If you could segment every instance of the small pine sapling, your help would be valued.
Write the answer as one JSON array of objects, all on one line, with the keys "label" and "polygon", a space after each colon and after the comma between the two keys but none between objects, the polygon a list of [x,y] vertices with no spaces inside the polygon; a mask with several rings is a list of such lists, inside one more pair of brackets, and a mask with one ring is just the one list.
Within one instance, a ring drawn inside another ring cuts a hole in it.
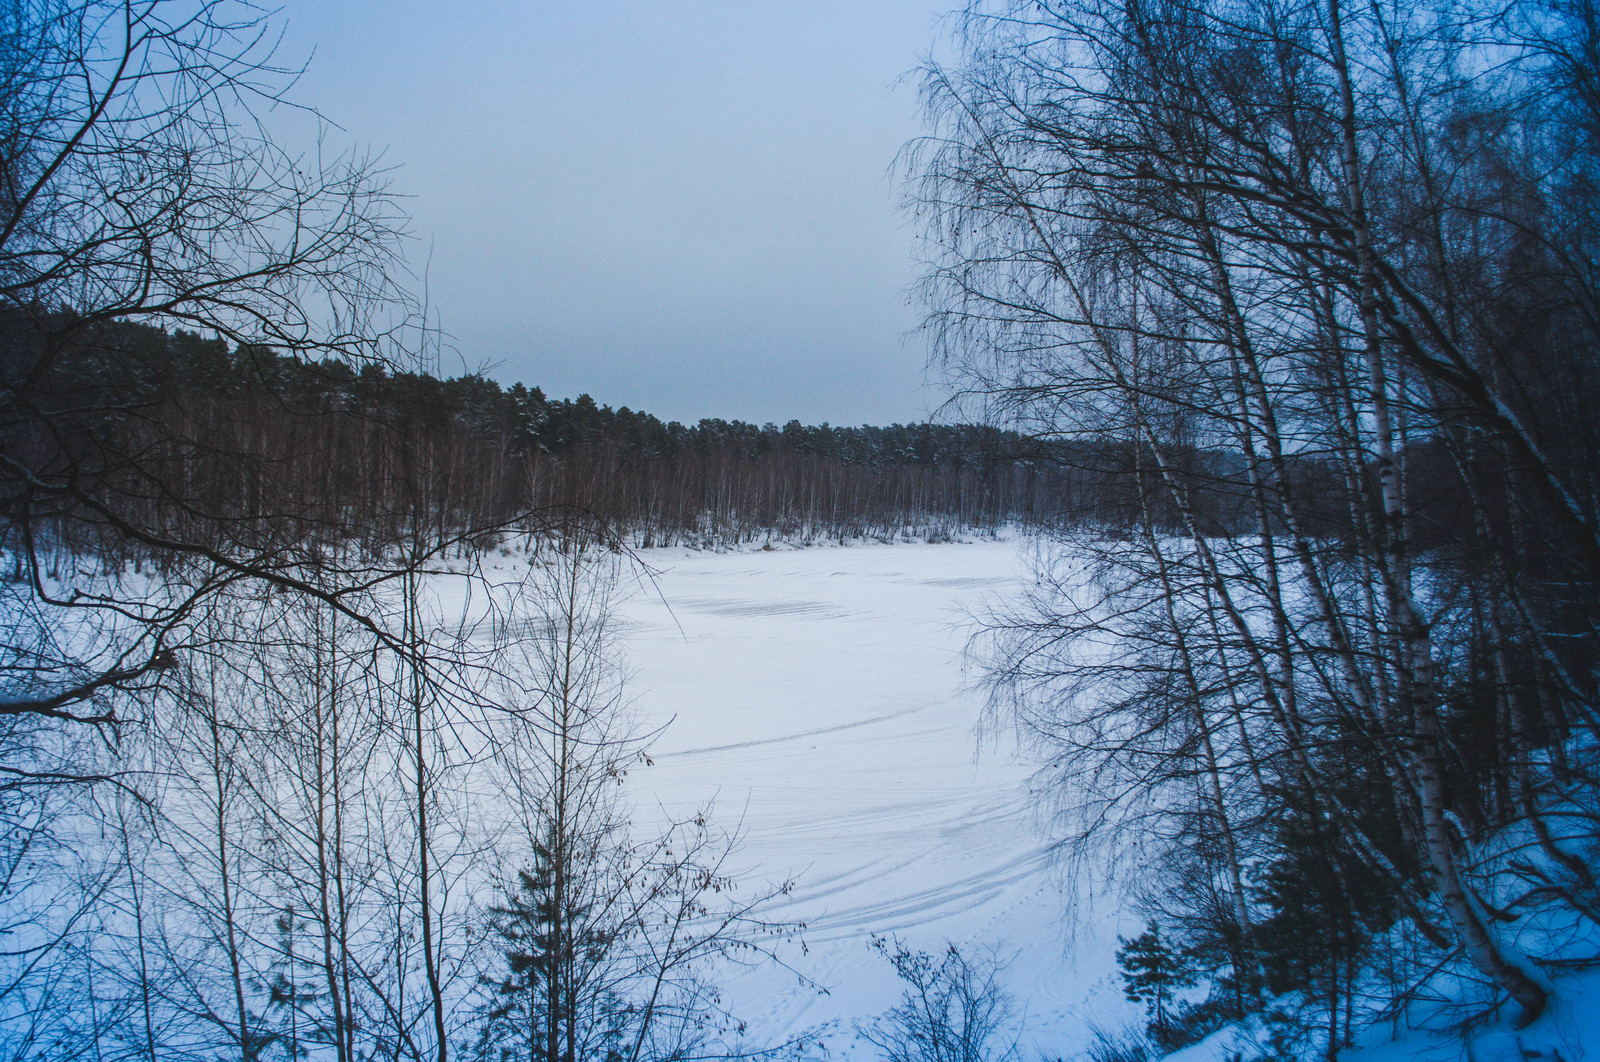
[{"label": "small pine sapling", "polygon": [[1130,1001],[1145,1003],[1150,1021],[1150,1031],[1158,1043],[1170,1044],[1173,1032],[1171,1006],[1174,992],[1193,983],[1195,976],[1186,956],[1161,937],[1159,925],[1152,921],[1144,933],[1130,941],[1119,936],[1117,959],[1121,972],[1126,996]]}]

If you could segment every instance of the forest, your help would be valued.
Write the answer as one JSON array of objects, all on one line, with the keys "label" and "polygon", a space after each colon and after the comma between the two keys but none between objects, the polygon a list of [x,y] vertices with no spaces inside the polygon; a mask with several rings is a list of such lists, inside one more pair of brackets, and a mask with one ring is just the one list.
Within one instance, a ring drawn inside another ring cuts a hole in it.
[{"label": "forest", "polygon": [[[423,460],[438,529],[497,526],[531,510],[580,509],[606,518],[634,545],[737,545],[763,535],[803,540],[934,535],[1035,519],[1075,498],[1089,505],[1091,475],[1116,476],[1111,456],[1047,454],[998,429],[928,424],[852,428],[758,425],[706,419],[691,427],[592,400],[547,400],[539,388],[503,387],[479,375],[450,379],[333,359],[310,362],[267,349],[121,323],[86,325],[40,385],[57,405],[48,414],[81,416],[73,437],[114,436],[118,451],[142,449],[154,456],[177,437],[190,443],[162,469],[147,461],[142,475],[184,477],[167,495],[205,494],[216,508],[213,520],[273,512],[338,538],[359,536],[385,546],[397,539],[403,507],[398,484],[412,463]],[[14,357],[66,322],[34,323],[13,318],[8,353]],[[12,446],[59,447],[60,437],[41,429],[28,437],[14,433]],[[80,455],[56,453],[33,460],[69,464]],[[85,397],[117,395],[114,410]],[[28,362],[15,359],[12,374],[26,373]]]},{"label": "forest", "polygon": [[[469,375],[452,379],[329,358],[313,362],[264,348],[140,325],[31,320],[19,314],[7,329],[10,378],[26,376],[52,332],[74,337],[34,386],[47,404],[32,421],[17,417],[8,442],[33,463],[92,478],[141,507],[140,521],[170,521],[169,533],[213,538],[242,518],[331,542],[359,542],[371,551],[390,547],[404,537],[409,476],[425,478],[434,535],[510,526],[527,513],[582,512],[605,520],[621,541],[635,548],[676,545],[725,548],[759,541],[938,540],[960,532],[1063,522],[1125,524],[1133,510],[1135,460],[1128,446],[1111,440],[1044,440],[992,427],[934,423],[848,428],[703,419],[691,427],[591,399],[548,400],[540,390]],[[1226,523],[1242,468],[1222,452],[1189,451],[1182,458],[1200,504]],[[57,518],[52,539],[63,549],[134,549],[135,543],[80,507]],[[115,454],[140,453],[136,471],[70,446],[97,437]],[[1306,462],[1295,474],[1315,480],[1323,472]]]}]

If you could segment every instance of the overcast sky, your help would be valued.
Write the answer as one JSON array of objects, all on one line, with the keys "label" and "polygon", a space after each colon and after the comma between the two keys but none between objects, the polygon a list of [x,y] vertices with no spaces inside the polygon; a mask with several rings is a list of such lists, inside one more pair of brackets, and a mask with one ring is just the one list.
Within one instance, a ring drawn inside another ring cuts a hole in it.
[{"label": "overcast sky", "polygon": [[318,108],[357,140],[383,152],[414,221],[416,264],[428,266],[430,300],[460,355],[445,371],[485,367],[502,382],[521,380],[559,398],[590,392],[598,401],[690,421],[705,417],[860,424],[921,419],[941,398],[922,384],[925,351],[908,291],[915,275],[912,232],[890,170],[897,150],[920,131],[914,82],[895,84],[934,48],[949,0],[676,0],[441,2],[434,0],[286,0],[283,59],[311,59],[294,97]]}]

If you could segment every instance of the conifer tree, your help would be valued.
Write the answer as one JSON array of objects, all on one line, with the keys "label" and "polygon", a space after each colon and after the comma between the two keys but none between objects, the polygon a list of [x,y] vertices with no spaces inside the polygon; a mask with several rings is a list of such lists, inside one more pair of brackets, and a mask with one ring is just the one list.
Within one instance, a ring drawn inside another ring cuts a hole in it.
[{"label": "conifer tree", "polygon": [[1184,954],[1161,937],[1159,924],[1152,921],[1144,933],[1130,941],[1119,936],[1118,962],[1121,972],[1126,997],[1133,1002],[1143,1002],[1151,1019],[1150,1030],[1160,1044],[1169,1044],[1171,1037],[1171,1003],[1175,991],[1193,983],[1193,972]]}]

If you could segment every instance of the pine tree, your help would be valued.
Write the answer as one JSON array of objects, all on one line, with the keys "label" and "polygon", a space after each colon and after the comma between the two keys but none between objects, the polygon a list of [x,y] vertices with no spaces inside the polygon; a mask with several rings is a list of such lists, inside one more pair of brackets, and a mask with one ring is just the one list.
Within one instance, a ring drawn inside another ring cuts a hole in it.
[{"label": "pine tree", "polygon": [[1121,969],[1126,997],[1133,1002],[1144,1002],[1151,1020],[1150,1030],[1158,1041],[1164,1044],[1170,1042],[1171,1026],[1169,1009],[1174,991],[1193,983],[1194,977],[1186,956],[1161,938],[1159,925],[1152,921],[1145,932],[1130,941],[1119,936],[1118,963]]},{"label": "pine tree", "polygon": [[[1354,980],[1372,933],[1393,922],[1395,906],[1383,880],[1341,845],[1337,832],[1306,808],[1293,802],[1277,828],[1278,855],[1262,869],[1255,897],[1267,914],[1257,928],[1263,966],[1272,992],[1305,991],[1308,999],[1322,997],[1328,1008],[1328,1041],[1330,1054],[1349,1037]],[[1341,1032],[1341,1005],[1345,1013]]]},{"label": "pine tree", "polygon": [[517,888],[508,891],[504,905],[492,908],[494,930],[501,937],[506,970],[496,987],[502,1001],[490,1017],[517,1031],[512,1038],[527,1043],[526,1057],[551,1062],[572,1062],[576,1042],[587,1038],[594,1030],[582,1033],[575,1027],[589,1010],[578,986],[587,979],[583,965],[605,951],[605,936],[589,919],[590,907],[570,889],[559,888],[555,856],[547,843],[534,844],[531,865],[518,871]]}]

